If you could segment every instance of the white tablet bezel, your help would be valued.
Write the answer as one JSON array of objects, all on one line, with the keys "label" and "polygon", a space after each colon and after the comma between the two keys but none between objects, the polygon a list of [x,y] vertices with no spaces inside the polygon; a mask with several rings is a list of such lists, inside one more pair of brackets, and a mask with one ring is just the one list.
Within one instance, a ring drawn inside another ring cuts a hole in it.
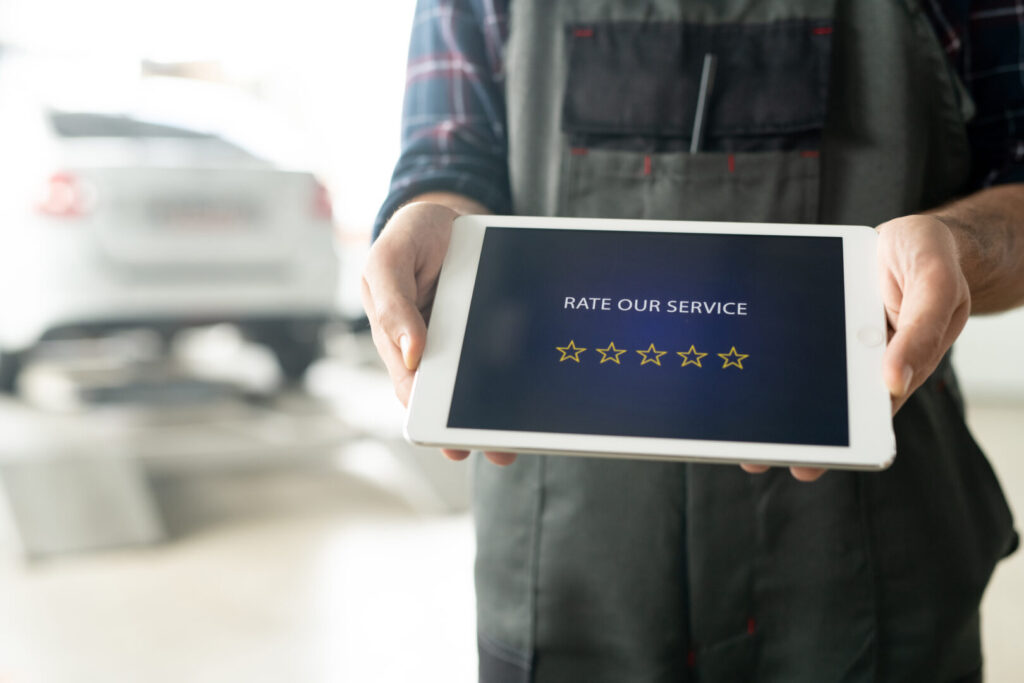
[{"label": "white tablet bezel", "polygon": [[[462,216],[455,221],[449,247],[439,279],[424,354],[414,382],[405,427],[405,437],[414,444],[464,449],[715,462],[735,462],[877,470],[889,466],[895,454],[889,396],[880,372],[887,330],[880,292],[876,253],[877,233],[867,226],[780,224],[493,216]],[[517,431],[449,428],[447,424],[484,234],[488,227],[765,235],[842,237],[843,243],[849,423],[850,446],[845,447]]]}]

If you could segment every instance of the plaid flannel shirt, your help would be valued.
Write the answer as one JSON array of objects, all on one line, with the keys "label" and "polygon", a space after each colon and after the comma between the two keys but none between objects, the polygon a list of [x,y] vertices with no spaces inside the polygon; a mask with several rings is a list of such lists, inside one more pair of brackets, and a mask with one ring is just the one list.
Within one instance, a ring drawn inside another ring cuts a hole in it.
[{"label": "plaid flannel shirt", "polygon": [[[390,190],[374,226],[377,235],[394,210],[421,193],[432,191],[451,191],[473,198],[497,213],[511,212],[507,159],[503,50],[508,33],[508,0],[418,0],[410,47],[402,130],[402,152],[393,175]],[[974,188],[1005,182],[1024,182],[1024,0],[921,0],[949,59],[977,104],[977,114],[967,127],[973,155],[972,184]]]}]

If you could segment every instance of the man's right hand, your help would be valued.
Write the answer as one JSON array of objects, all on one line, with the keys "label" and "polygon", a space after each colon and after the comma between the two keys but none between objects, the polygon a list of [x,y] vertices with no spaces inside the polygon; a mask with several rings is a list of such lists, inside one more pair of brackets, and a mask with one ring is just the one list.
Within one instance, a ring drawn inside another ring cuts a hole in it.
[{"label": "man's right hand", "polygon": [[[390,220],[371,250],[363,274],[361,291],[375,346],[389,373],[397,396],[404,406],[408,404],[415,371],[421,359],[426,339],[426,324],[433,301],[438,277],[449,243],[453,221],[460,215],[467,213],[488,213],[484,207],[464,197],[442,193],[423,196],[399,210]],[[510,453],[485,453],[489,460],[500,465],[510,464],[516,457]],[[467,451],[444,450],[445,455],[454,460],[461,460],[469,456]]]}]

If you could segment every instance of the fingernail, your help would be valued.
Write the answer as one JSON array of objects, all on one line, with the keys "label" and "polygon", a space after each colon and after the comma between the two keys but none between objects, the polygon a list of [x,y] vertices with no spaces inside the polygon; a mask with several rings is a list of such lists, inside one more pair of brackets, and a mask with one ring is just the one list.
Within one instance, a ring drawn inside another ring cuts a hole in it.
[{"label": "fingernail", "polygon": [[902,369],[902,389],[899,395],[902,396],[906,396],[909,390],[913,376],[913,369],[908,365]]},{"label": "fingernail", "polygon": [[410,352],[409,352],[411,341],[407,333],[399,336],[399,344],[403,358],[403,360],[408,369],[413,369],[411,363]]}]

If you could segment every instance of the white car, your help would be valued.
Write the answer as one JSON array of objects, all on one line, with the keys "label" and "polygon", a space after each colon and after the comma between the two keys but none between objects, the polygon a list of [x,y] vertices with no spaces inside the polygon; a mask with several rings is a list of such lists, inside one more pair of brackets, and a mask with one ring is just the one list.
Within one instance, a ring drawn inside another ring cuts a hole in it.
[{"label": "white car", "polygon": [[260,108],[224,87],[169,78],[137,78],[114,87],[73,88],[73,97],[50,96],[17,69],[0,69],[0,198],[0,390],[11,390],[25,357],[44,338],[147,325],[168,335],[184,327],[230,321],[275,352],[288,379],[298,378],[319,353],[319,333],[323,323],[336,314],[338,266],[330,201],[326,190],[311,172],[276,155],[274,126],[264,125]]}]

